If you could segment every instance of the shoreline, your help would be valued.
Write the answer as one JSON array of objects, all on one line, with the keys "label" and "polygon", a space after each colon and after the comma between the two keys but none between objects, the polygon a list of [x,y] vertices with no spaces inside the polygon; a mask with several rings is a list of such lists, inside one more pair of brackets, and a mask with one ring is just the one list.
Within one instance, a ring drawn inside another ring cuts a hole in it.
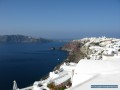
[{"label": "shoreline", "polygon": [[[118,59],[120,58],[120,39],[111,38],[101,37],[97,38],[94,37],[90,38],[85,38],[78,40],[74,40],[68,44],[64,45],[64,47],[62,47],[62,50],[67,51],[68,54],[66,59],[61,62],[60,64],[56,65],[54,69],[53,69],[51,73],[50,71],[48,77],[46,77],[46,79],[39,81],[35,81],[31,89],[29,90],[38,90],[34,88],[43,88],[47,90],[54,90],[63,89],[71,90],[74,88],[78,88],[77,85],[78,84],[83,83],[83,81],[88,80],[89,82],[89,79],[93,80],[95,80],[91,78],[95,76],[96,76],[98,71],[100,72],[98,73],[104,73],[100,70],[103,70],[104,71],[102,68],[102,65],[106,66],[106,65],[110,67],[106,68],[107,71],[111,70],[113,68],[114,70],[114,66],[118,65],[117,66],[118,70],[120,69],[119,65],[116,63],[120,63]],[[105,71],[106,74],[107,72],[109,76],[113,72],[109,72],[111,73]],[[114,73],[118,75],[120,72],[116,71]],[[86,74],[84,73],[93,73],[92,75]],[[81,81],[78,80],[78,78],[81,78]],[[40,84],[43,86],[38,87],[39,85]],[[106,80],[105,82],[107,82],[107,80],[108,79],[103,79]],[[116,58],[118,60],[113,60]],[[81,85],[78,87],[81,88]],[[24,89],[22,90],[26,90],[28,89]],[[110,66],[113,65],[113,67]],[[89,70],[90,68],[92,69],[90,70]],[[91,71],[93,69],[95,70]],[[107,64],[109,63],[110,65]],[[86,66],[88,65],[89,67]],[[80,74],[83,73],[82,75]],[[116,78],[115,80],[117,80]],[[97,69],[99,70],[96,70]],[[89,76],[86,76],[87,75]],[[83,77],[85,78],[82,78]]]}]

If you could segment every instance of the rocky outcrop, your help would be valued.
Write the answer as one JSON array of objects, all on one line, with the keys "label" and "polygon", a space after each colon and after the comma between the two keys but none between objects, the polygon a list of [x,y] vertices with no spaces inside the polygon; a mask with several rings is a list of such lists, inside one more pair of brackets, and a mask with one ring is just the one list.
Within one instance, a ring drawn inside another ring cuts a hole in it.
[{"label": "rocky outcrop", "polygon": [[42,38],[34,38],[29,36],[19,35],[4,35],[0,36],[0,43],[41,43],[46,42],[50,42],[53,40],[50,40]]},{"label": "rocky outcrop", "polygon": [[68,58],[67,56],[66,62],[73,62],[78,63],[80,59],[82,59],[86,57],[91,53],[89,49],[89,46],[85,46],[85,43],[87,42],[77,41],[73,41],[67,44],[62,47],[62,50],[68,51],[69,53]]}]

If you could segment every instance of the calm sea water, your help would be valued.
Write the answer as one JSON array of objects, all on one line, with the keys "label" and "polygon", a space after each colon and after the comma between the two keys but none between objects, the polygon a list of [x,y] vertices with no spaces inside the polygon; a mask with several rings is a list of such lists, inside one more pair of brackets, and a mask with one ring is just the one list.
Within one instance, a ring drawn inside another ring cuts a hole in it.
[{"label": "calm sea water", "polygon": [[49,50],[51,46],[52,47],[59,47],[65,44],[66,43],[61,43],[55,42],[57,43],[53,43],[31,44],[0,44],[0,90],[11,90],[13,85],[13,80],[16,80],[19,88],[22,88],[33,84],[35,80],[36,81],[41,79],[40,78],[44,76],[46,74],[48,74],[48,72],[52,71],[55,66],[64,60],[67,56],[67,52],[57,50],[53,51]]}]

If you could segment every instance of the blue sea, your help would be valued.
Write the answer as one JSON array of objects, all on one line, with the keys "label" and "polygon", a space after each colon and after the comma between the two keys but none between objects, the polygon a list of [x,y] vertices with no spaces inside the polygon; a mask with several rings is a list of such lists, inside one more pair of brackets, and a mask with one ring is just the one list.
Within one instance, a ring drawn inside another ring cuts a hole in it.
[{"label": "blue sea", "polygon": [[52,47],[54,47],[58,48],[64,45],[66,43],[57,42],[51,43],[43,43],[25,44],[0,44],[0,90],[12,90],[13,84],[13,80],[16,80],[18,87],[19,88],[21,88],[29,86],[33,84],[34,82],[35,81],[40,80],[43,76],[47,74],[54,69],[54,67],[60,63],[66,58],[68,53],[64,51],[56,50],[53,51],[49,49]]}]

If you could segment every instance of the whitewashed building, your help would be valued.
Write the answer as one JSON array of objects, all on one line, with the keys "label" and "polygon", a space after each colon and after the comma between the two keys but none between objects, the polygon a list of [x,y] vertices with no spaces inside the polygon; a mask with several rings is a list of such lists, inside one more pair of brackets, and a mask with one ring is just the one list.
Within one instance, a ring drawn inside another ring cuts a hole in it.
[{"label": "whitewashed building", "polygon": [[[93,90],[92,86],[90,85],[114,85],[119,86],[115,88],[115,90],[120,90],[119,85],[120,83],[120,60],[118,58],[114,58],[114,60],[98,60],[100,61],[96,60],[98,61],[94,60],[80,60],[74,72],[74,74],[72,80],[72,87],[67,90]],[[97,88],[99,89],[94,88],[94,90],[113,90],[113,88]]]}]

